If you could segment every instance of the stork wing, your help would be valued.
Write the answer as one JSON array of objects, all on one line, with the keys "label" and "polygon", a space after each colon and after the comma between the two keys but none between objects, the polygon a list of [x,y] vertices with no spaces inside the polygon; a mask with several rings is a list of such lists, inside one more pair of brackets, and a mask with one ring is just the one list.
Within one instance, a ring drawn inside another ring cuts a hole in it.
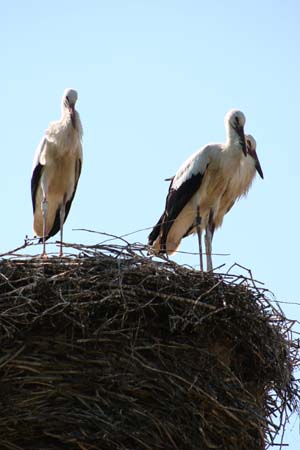
[{"label": "stork wing", "polygon": [[166,200],[166,206],[163,223],[162,222],[163,232],[161,242],[161,249],[164,249],[168,234],[172,225],[180,213],[199,188],[201,184],[203,178],[203,174],[199,173],[197,175],[193,175],[189,178],[182,184],[176,189],[171,188]]},{"label": "stork wing", "polygon": [[183,164],[170,184],[169,192],[166,201],[166,205],[162,224],[163,230],[161,242],[161,249],[164,249],[168,234],[172,225],[185,206],[200,187],[206,170],[209,163],[209,145],[194,154]]},{"label": "stork wing", "polygon": [[[163,223],[165,215],[165,211],[164,211],[156,224],[153,228],[151,232],[148,237],[148,245],[153,245],[153,244],[158,237],[160,233],[162,223]],[[168,195],[169,195],[173,180],[174,180],[175,176],[173,176],[164,180],[167,181],[171,181],[170,185],[169,186]]]},{"label": "stork wing", "polygon": [[37,148],[34,159],[33,164],[33,170],[31,180],[31,195],[32,199],[33,213],[35,213],[35,199],[37,190],[42,173],[43,167],[44,167],[40,162],[40,155],[43,150],[45,145],[46,145],[46,138],[43,138],[38,147]]},{"label": "stork wing", "polygon": [[[77,159],[75,162],[75,178],[74,189],[71,197],[69,201],[66,202],[65,209],[65,213],[64,222],[65,222],[68,216],[71,206],[73,200],[75,195],[78,183],[79,178],[81,173],[82,163],[81,159]],[[46,239],[48,239],[56,234],[60,229],[60,210],[58,207],[53,225],[49,233],[48,234]]]},{"label": "stork wing", "polygon": [[160,233],[161,226],[165,215],[165,213],[163,213],[160,217],[158,221],[152,230],[148,237],[148,245],[153,245],[153,244],[158,237]]}]

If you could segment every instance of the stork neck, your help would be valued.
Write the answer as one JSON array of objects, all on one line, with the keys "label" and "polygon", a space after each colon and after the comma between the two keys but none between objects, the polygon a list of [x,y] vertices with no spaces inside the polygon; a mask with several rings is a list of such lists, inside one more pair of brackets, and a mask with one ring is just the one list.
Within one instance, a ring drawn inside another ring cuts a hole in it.
[{"label": "stork neck", "polygon": [[227,137],[226,146],[228,149],[232,149],[232,151],[241,151],[242,149],[241,143],[241,139],[237,132],[231,127],[229,125],[227,132]]},{"label": "stork neck", "polygon": [[77,127],[77,114],[75,110],[74,110],[73,114],[70,109],[64,106],[62,108],[61,122],[66,126],[72,125],[75,130]]},{"label": "stork neck", "polygon": [[66,121],[71,118],[71,113],[70,109],[63,104],[61,110],[61,119],[62,121]]}]

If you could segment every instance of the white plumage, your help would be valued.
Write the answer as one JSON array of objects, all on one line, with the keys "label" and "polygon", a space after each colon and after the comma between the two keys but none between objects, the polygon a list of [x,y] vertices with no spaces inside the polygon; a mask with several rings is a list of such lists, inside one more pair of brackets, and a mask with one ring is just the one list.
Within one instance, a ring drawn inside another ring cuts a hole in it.
[{"label": "white plumage", "polygon": [[[201,233],[207,226],[211,214],[218,209],[220,200],[226,189],[229,181],[239,168],[241,161],[246,155],[246,146],[244,133],[245,117],[240,110],[230,110],[225,117],[225,125],[227,133],[227,139],[225,144],[209,144],[199,150],[189,157],[179,169],[170,184],[169,191],[167,196],[165,210],[149,236],[149,243],[155,253],[166,253],[171,256],[177,250],[182,238],[197,230],[198,234],[200,260],[200,269],[203,270],[201,239]],[[208,255],[208,270],[212,270],[211,250]]]},{"label": "white plumage", "polygon": [[240,164],[239,171],[238,169],[229,181],[227,188],[220,200],[220,204],[218,209],[215,213],[211,220],[211,230],[214,234],[215,229],[221,226],[225,215],[233,206],[236,201],[243,196],[246,196],[253,182],[257,171],[263,180],[263,173],[256,151],[256,141],[252,135],[246,135],[247,157],[242,159]]},{"label": "white plumage", "polygon": [[37,149],[33,164],[33,169],[31,181],[31,189],[34,218],[33,228],[36,235],[41,237],[40,241],[43,241],[43,251],[42,256],[46,256],[45,241],[60,230],[61,237],[60,255],[62,255],[63,225],[68,215],[76,190],[82,166],[82,127],[79,115],[75,108],[75,104],[77,100],[77,92],[72,89],[66,89],[62,98],[62,111],[61,120],[50,123],[42,140]]}]

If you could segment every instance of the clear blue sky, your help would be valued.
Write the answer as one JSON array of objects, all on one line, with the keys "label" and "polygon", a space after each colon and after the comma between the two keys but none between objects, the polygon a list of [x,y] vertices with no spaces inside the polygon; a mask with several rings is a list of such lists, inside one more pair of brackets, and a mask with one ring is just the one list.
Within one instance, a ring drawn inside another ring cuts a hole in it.
[{"label": "clear blue sky", "polygon": [[[30,176],[34,152],[49,122],[59,118],[61,97],[66,86],[76,88],[80,94],[77,106],[84,128],[84,164],[78,189],[65,229],[65,241],[70,242],[97,243],[102,238],[73,230],[77,228],[87,228],[119,235],[153,226],[162,211],[168,186],[164,179],[174,174],[182,162],[193,152],[209,142],[225,141],[224,116],[229,108],[240,108],[247,115],[246,130],[256,138],[258,152],[266,179],[257,178],[247,198],[240,201],[226,217],[222,228],[216,233],[213,245],[214,252],[230,254],[213,258],[215,265],[226,263],[226,271],[234,261],[251,269],[255,277],[264,282],[280,301],[299,304],[281,304],[289,319],[300,319],[299,270],[299,178],[300,152],[298,135],[300,115],[300,3],[296,0],[209,1],[169,0],[50,1],[2,1],[0,18],[1,150],[0,182],[2,211],[1,230],[1,253],[22,244],[25,234],[32,236],[32,211],[30,193]],[[285,438],[292,450],[300,449],[299,421],[294,415]],[[173,260],[195,266],[199,263],[197,256],[178,254]],[[183,241],[180,251],[196,252],[198,242],[192,237]],[[130,241],[146,242],[148,230],[130,236]]]}]

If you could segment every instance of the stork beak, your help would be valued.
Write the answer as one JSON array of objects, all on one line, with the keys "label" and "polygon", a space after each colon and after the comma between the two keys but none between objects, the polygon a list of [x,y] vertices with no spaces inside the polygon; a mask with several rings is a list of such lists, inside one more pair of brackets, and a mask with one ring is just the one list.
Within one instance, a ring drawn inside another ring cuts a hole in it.
[{"label": "stork beak", "polygon": [[255,151],[253,155],[255,162],[255,166],[256,170],[259,174],[262,179],[264,179],[264,177],[262,169],[256,152]]}]

